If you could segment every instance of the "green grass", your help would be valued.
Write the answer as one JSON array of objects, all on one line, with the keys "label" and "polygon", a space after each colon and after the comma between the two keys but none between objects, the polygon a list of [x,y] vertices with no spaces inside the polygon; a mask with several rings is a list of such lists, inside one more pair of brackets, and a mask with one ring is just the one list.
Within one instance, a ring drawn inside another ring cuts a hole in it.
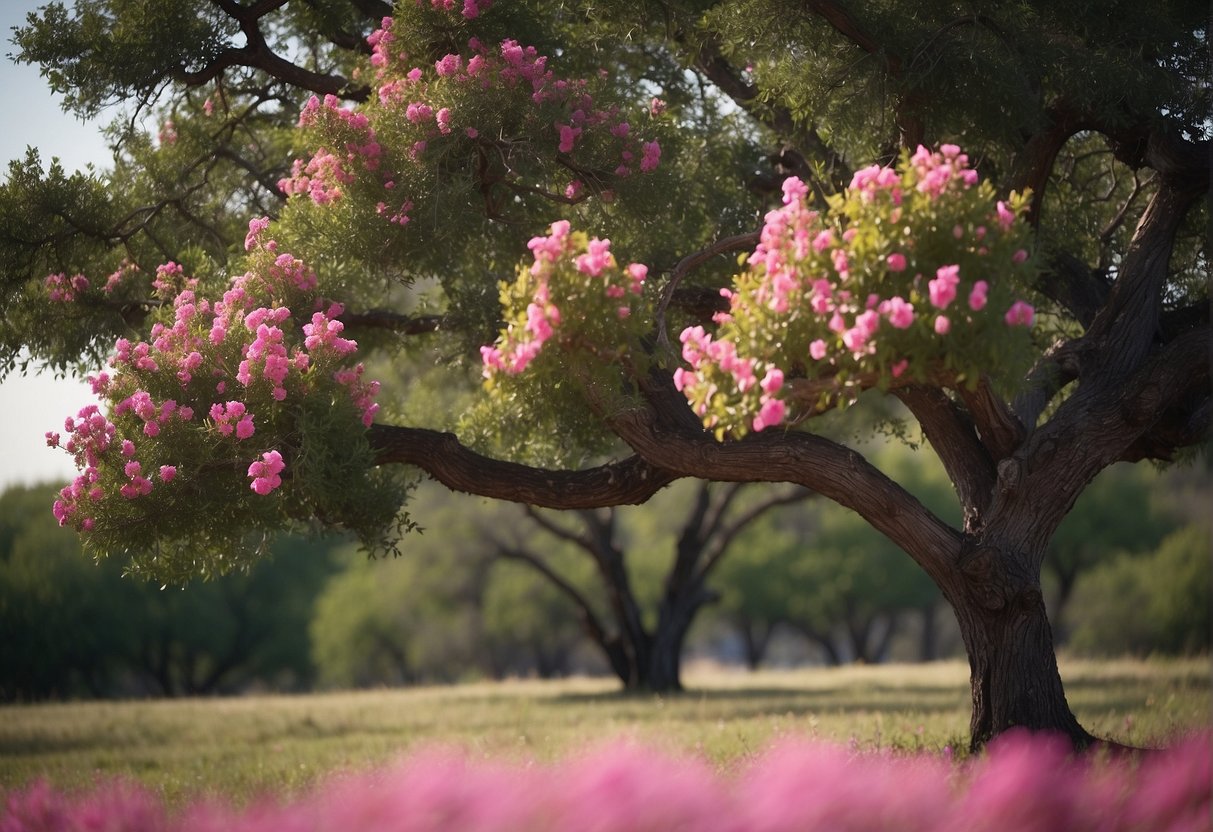
[{"label": "green grass", "polygon": [[[620,695],[611,680],[520,681],[378,691],[145,702],[88,702],[0,707],[0,787],[15,787],[40,777],[68,790],[90,786],[99,775],[135,778],[174,805],[204,793],[243,802],[264,794],[291,795],[331,773],[368,768],[426,744],[456,745],[472,754],[501,758],[551,760],[621,736],[666,751],[700,754],[725,770],[783,736],[801,736],[873,747],[933,751],[967,745],[968,717],[967,665],[953,662],[919,666],[873,666],[748,674],[705,670],[686,673],[687,693],[678,696]],[[1174,733],[1210,727],[1213,704],[1208,659],[1177,661],[1064,662],[1062,670],[1072,708],[1092,733],[1135,744],[1164,744]]]}]

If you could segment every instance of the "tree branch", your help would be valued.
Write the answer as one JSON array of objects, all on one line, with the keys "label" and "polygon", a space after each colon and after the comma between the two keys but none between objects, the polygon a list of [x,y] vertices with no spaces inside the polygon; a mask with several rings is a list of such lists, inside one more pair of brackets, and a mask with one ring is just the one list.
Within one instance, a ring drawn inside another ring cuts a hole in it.
[{"label": "tree branch", "polygon": [[454,434],[423,429],[377,424],[370,428],[368,436],[377,464],[407,464],[419,467],[451,490],[504,500],[560,509],[575,509],[627,504],[641,504],[680,476],[634,457],[588,469],[573,471],[547,470],[485,457],[462,445]]},{"label": "tree branch", "polygon": [[940,388],[921,385],[911,385],[896,389],[895,394],[911,411],[919,423],[925,435],[946,469],[955,489],[963,511],[965,531],[971,532],[975,530],[990,503],[996,478],[995,463],[989,447],[979,438],[975,424]]},{"label": "tree branch", "polygon": [[861,454],[817,435],[792,431],[767,430],[736,441],[717,442],[696,423],[688,425],[686,401],[674,388],[668,376],[654,375],[644,392],[651,406],[615,413],[607,419],[612,430],[650,464],[673,475],[729,482],[787,482],[801,485],[857,512],[917,561],[933,577],[943,583],[960,549],[960,534],[929,511],[916,498],[868,462]]}]

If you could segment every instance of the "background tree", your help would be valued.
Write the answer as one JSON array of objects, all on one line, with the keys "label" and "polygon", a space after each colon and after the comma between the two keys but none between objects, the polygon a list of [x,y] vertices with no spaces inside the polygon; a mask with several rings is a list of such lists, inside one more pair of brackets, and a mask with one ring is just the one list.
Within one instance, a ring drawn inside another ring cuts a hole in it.
[{"label": "background tree", "polygon": [[[1209,610],[1213,609],[1213,569],[1210,562],[1210,531],[1207,525],[1193,524],[1167,536],[1153,553],[1132,555],[1127,552],[1092,569],[1078,585],[1072,606],[1080,614],[1070,645],[1075,652],[1088,655],[1195,655],[1209,652],[1213,638],[1213,621]],[[1126,605],[1135,611],[1126,615]]]},{"label": "background tree", "polygon": [[117,560],[94,564],[82,554],[78,538],[60,527],[42,510],[55,488],[13,488],[0,495],[0,633],[0,697],[8,700],[133,695],[190,695],[239,691],[254,685],[278,691],[309,688],[314,678],[307,633],[314,600],[335,568],[331,540],[284,536],[272,543],[270,556],[246,573],[169,589],[137,577],[124,576]]},{"label": "background tree", "polygon": [[[735,625],[746,647],[748,665],[756,667],[775,627],[783,624],[802,633],[820,649],[827,663],[838,664],[850,661],[878,662],[885,658],[893,636],[912,617],[919,618],[920,656],[924,661],[937,658],[935,618],[941,598],[932,583],[893,544],[852,513],[828,503],[816,505],[812,511],[783,509],[745,531],[736,543],[737,553],[724,563],[715,583],[720,587],[722,612]],[[929,458],[894,443],[869,456],[941,516],[956,515],[955,501],[943,470]],[[770,580],[774,574],[786,580]]]},{"label": "background tree", "polygon": [[[1113,462],[1171,458],[1207,438],[1210,385],[1205,201],[1209,178],[1207,9],[1184,0],[1144,8],[1112,0],[1097,7],[1023,3],[958,16],[948,3],[853,10],[828,0],[607,5],[583,9],[475,1],[452,10],[405,3],[372,36],[372,95],[358,113],[319,99],[300,113],[307,152],[282,187],[293,193],[272,232],[250,227],[246,276],[236,277],[256,326],[225,310],[199,365],[184,348],[208,336],[176,285],[159,291],[175,308],[147,306],[181,340],[120,346],[117,373],[101,386],[116,422],[83,416],[72,437],[86,471],[56,508],[99,551],[132,546],[140,567],[171,574],[222,569],[238,528],[261,532],[315,514],[382,546],[392,504],[408,494],[384,466],[416,464],[451,488],[555,508],[581,509],[643,501],[675,479],[795,482],[855,511],[922,566],[955,611],[971,665],[974,746],[1011,727],[1057,730],[1090,744],[1065,701],[1039,578],[1050,538],[1087,483]],[[460,429],[467,440],[386,420],[361,433],[376,411],[338,327],[345,309],[322,301],[338,295],[367,321],[415,332],[417,317],[395,306],[392,279],[438,280],[439,339],[447,350],[501,333],[482,355],[492,388],[480,429]],[[18,235],[4,280],[5,344],[28,346],[35,360],[61,364],[102,349],[101,322],[67,315],[53,343],[34,325],[55,310],[92,308],[100,290],[73,277],[96,260],[35,234]],[[948,524],[857,452],[808,430],[815,414],[868,388],[888,391],[908,407],[947,471],[961,504],[961,524]],[[243,422],[208,384],[243,361],[253,362],[243,406],[259,417],[255,448],[213,435]],[[170,465],[174,487],[155,485],[100,438],[118,426],[151,472]],[[168,400],[217,417],[171,421],[163,440],[146,427]],[[200,297],[215,301],[230,285],[208,262],[192,266]],[[18,187],[0,196],[19,229],[32,212]],[[261,20],[280,6],[214,4],[230,17]],[[787,175],[782,204],[757,231],[773,185]],[[1082,152],[1100,142],[1107,171],[1091,176]],[[730,287],[727,254],[757,249]],[[322,293],[305,267],[276,257],[301,253],[327,279]],[[543,230],[513,283],[494,285]],[[145,20],[173,19],[163,6],[144,1]],[[282,371],[277,348],[306,357]],[[230,520],[222,536],[209,521],[216,507]],[[770,177],[754,176],[763,155],[774,163]],[[124,79],[119,95],[148,88]],[[671,343],[681,329],[684,367]],[[173,495],[207,493],[207,504]]]},{"label": "background tree", "polygon": [[[618,509],[577,510],[578,526],[529,508],[529,519],[553,538],[566,542],[593,561],[596,576],[588,589],[579,587],[535,547],[502,542],[499,555],[528,565],[565,594],[575,607],[586,634],[599,649],[626,689],[664,691],[681,690],[681,660],[684,643],[700,609],[717,599],[708,582],[740,533],[771,509],[806,499],[807,492],[767,493],[748,501],[742,498],[743,487],[739,483],[716,489],[704,482],[691,495],[685,517],[676,527],[624,535]],[[648,611],[636,586],[638,560],[660,581],[660,591]],[[663,573],[654,568],[663,561],[669,564]]]},{"label": "background tree", "polygon": [[1081,496],[1059,527],[1051,542],[1044,568],[1056,581],[1052,612],[1056,637],[1059,643],[1065,642],[1068,630],[1067,613],[1069,602],[1080,579],[1102,564],[1117,556],[1154,551],[1167,534],[1175,530],[1180,519],[1163,504],[1165,497],[1156,472],[1142,466],[1131,466],[1121,464],[1104,471]]}]

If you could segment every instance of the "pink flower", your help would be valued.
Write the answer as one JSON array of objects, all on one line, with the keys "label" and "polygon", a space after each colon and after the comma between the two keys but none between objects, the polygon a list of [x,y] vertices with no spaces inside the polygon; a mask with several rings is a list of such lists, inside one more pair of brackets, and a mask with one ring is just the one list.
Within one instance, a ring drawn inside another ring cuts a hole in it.
[{"label": "pink flower", "polygon": [[252,414],[247,414],[236,425],[235,430],[236,438],[242,440],[251,437],[255,432],[254,424]]},{"label": "pink flower", "polygon": [[784,374],[782,370],[777,367],[771,367],[764,376],[760,383],[761,389],[768,394],[773,394],[782,388],[784,381]]},{"label": "pink flower", "polygon": [[901,272],[905,270],[907,263],[905,256],[900,253],[896,252],[889,255],[886,259],[888,270],[894,272]]},{"label": "pink flower", "polygon": [[576,140],[582,132],[582,128],[575,128],[569,125],[561,124],[557,124],[556,127],[559,133],[560,138],[558,150],[562,153],[568,153],[572,152]]},{"label": "pink flower", "polygon": [[935,332],[940,335],[946,335],[950,330],[950,321],[946,316],[940,315],[935,318],[934,325]]},{"label": "pink flower", "polygon": [[1007,312],[1005,316],[1005,322],[1010,326],[1019,326],[1032,327],[1034,320],[1034,308],[1029,304],[1021,300],[1016,300]]},{"label": "pink flower", "polygon": [[984,308],[987,302],[987,297],[988,285],[986,281],[979,280],[974,285],[970,293],[968,301],[970,308],[975,311],[979,311]]},{"label": "pink flower", "polygon": [[658,166],[661,154],[661,148],[656,140],[651,142],[647,142],[642,145],[643,155],[640,167],[642,172],[651,172]]},{"label": "pink flower", "polygon": [[1028,252],[1023,249],[1019,249],[1014,252],[1011,259],[1014,264],[1018,265],[1026,261],[1028,257]]},{"label": "pink flower", "polygon": [[786,409],[785,403],[777,398],[764,398],[759,414],[753,419],[752,426],[755,432],[761,431],[768,427],[777,425],[783,420]]},{"label": "pink flower", "polygon": [[913,305],[907,302],[898,295],[888,301],[886,309],[886,313],[889,321],[892,326],[899,329],[905,329],[912,325],[914,317]]},{"label": "pink flower", "polygon": [[177,473],[176,467],[171,465],[165,465],[160,467],[159,474],[162,481],[167,483],[173,480]]},{"label": "pink flower", "polygon": [[276,449],[262,454],[261,459],[253,461],[246,474],[254,480],[250,485],[251,490],[260,495],[267,495],[281,485],[281,479],[280,475],[285,466],[280,453]]},{"label": "pink flower", "polygon": [[259,243],[260,235],[269,225],[270,221],[268,217],[261,217],[249,221],[249,229],[244,243],[246,251],[250,251]]},{"label": "pink flower", "polygon": [[996,205],[997,220],[999,225],[1004,231],[1009,230],[1015,219],[1015,215],[1008,207],[1005,202],[999,200]]},{"label": "pink flower", "polygon": [[959,267],[955,265],[947,265],[941,267],[937,270],[936,277],[929,282],[929,294],[932,305],[940,309],[946,308],[956,296],[956,287],[959,282]]},{"label": "pink flower", "polygon": [[824,358],[827,352],[827,347],[825,341],[821,339],[817,339],[812,342],[809,348],[810,356],[815,360],[820,360]]},{"label": "pink flower", "polygon": [[900,377],[908,367],[908,359],[903,359],[891,365],[891,373],[894,378]]}]

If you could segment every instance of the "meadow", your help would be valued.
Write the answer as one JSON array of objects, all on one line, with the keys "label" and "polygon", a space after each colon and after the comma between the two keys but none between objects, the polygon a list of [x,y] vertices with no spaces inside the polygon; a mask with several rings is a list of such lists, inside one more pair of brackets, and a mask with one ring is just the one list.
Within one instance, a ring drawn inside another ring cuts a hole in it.
[{"label": "meadow", "polygon": [[[266,795],[282,800],[298,799],[317,783],[338,774],[367,772],[425,748],[457,749],[465,758],[518,765],[554,763],[622,739],[661,754],[695,757],[720,776],[728,776],[783,740],[813,740],[866,751],[919,752],[941,758],[963,759],[968,743],[968,666],[959,661],[926,665],[870,666],[749,673],[702,668],[685,673],[686,692],[676,696],[622,695],[609,679],[523,680],[370,691],[184,700],[77,702],[0,706],[0,790],[20,790],[39,780],[68,793],[90,789],[101,779],[116,777],[136,782],[170,808],[207,796],[239,807]],[[1208,659],[1145,661],[1063,661],[1062,670],[1071,706],[1092,733],[1135,745],[1162,746],[1185,733],[1211,729],[1213,700]]]}]

